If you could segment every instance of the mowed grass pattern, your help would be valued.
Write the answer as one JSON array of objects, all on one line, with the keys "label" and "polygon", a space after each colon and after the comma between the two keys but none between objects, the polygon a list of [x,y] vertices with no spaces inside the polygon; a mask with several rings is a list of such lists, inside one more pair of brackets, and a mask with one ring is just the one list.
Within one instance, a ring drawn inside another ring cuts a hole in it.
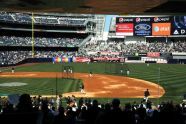
[{"label": "mowed grass pattern", "polygon": [[80,83],[81,85],[81,80],[68,79],[64,79],[58,78],[59,79],[51,78],[0,78],[0,84],[5,83],[18,82],[22,83],[26,83],[28,85],[20,86],[14,86],[8,87],[0,86],[0,95],[17,94],[28,93],[34,95],[55,95],[57,91],[57,94],[60,94],[73,91],[78,91],[79,89]]},{"label": "mowed grass pattern", "polygon": [[131,71],[131,77],[138,78],[153,82],[159,84],[164,87],[164,88],[166,92],[162,99],[183,99],[183,94],[185,94],[186,92],[186,65],[174,64],[150,64],[150,66],[147,66],[147,64],[138,64],[132,65],[134,64],[130,64],[128,65]]},{"label": "mowed grass pattern", "polygon": [[[163,86],[166,92],[164,96],[160,99],[179,99],[181,100],[186,92],[186,65],[180,64],[149,64],[149,66],[146,65],[148,64],[130,64],[112,63],[60,63],[56,64],[48,63],[42,63],[40,64],[36,64],[29,66],[19,66],[14,69],[17,71],[21,71],[26,72],[24,71],[35,72],[61,72],[63,67],[66,66],[71,66],[73,67],[75,72],[88,73],[91,71],[94,73],[101,74],[106,74],[119,75],[121,74],[115,73],[113,73],[117,70],[121,68],[125,70],[129,69],[130,73],[129,77],[137,78],[149,81],[160,84],[162,86]],[[45,94],[53,93],[52,88],[55,83],[55,79],[41,79],[37,80],[31,79],[20,79],[23,80],[22,82],[29,80],[30,83],[33,83],[33,86],[29,86],[25,86],[21,88],[15,88],[15,91],[27,90],[27,87],[31,90],[31,89],[36,90],[31,92],[36,92]],[[63,83],[62,87],[68,87],[63,91],[66,91],[64,92],[77,90],[78,88],[71,83]],[[47,86],[45,91],[37,89],[39,86],[41,87],[46,85]],[[43,80],[43,84],[41,84],[39,80]],[[0,91],[1,93],[2,91],[7,92],[1,88]],[[0,82],[3,82],[4,78],[3,80],[1,77]],[[10,69],[6,71],[11,71],[11,69]],[[127,75],[120,75],[122,76],[126,76]],[[7,91],[10,92],[8,89]],[[34,83],[37,82],[39,83]]]}]

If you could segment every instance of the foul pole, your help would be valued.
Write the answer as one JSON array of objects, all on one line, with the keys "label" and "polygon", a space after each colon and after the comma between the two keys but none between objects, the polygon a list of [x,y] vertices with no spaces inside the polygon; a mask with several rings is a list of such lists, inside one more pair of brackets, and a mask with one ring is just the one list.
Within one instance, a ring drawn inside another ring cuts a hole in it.
[{"label": "foul pole", "polygon": [[160,93],[160,72],[161,74],[160,70],[160,66],[158,69],[158,103],[159,105]]},{"label": "foul pole", "polygon": [[32,11],[32,58],[34,58],[34,13]]}]

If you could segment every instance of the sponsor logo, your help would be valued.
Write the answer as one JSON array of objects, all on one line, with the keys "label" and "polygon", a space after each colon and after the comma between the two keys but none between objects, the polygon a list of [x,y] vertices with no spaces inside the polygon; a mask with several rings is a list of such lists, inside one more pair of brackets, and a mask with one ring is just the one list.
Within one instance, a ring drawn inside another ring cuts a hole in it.
[{"label": "sponsor logo", "polygon": [[186,30],[184,29],[180,29],[182,30],[174,30],[173,34],[176,35],[185,35],[186,34]]},{"label": "sponsor logo", "polygon": [[121,23],[129,22],[133,22],[134,18],[130,18],[121,17],[117,18],[118,22]]},{"label": "sponsor logo", "polygon": [[170,31],[170,27],[161,27],[155,26],[154,29],[155,32],[163,31],[161,32],[166,31]]},{"label": "sponsor logo", "polygon": [[140,18],[136,18],[136,22],[140,22]]},{"label": "sponsor logo", "polygon": [[157,37],[157,35],[161,36],[170,35],[171,24],[169,23],[153,23],[152,26],[153,31],[152,29],[152,35],[156,35]]},{"label": "sponsor logo", "polygon": [[155,17],[154,20],[154,22],[158,22],[159,18],[157,17]]},{"label": "sponsor logo", "polygon": [[160,57],[160,53],[158,52],[148,52],[147,55],[147,57]]},{"label": "sponsor logo", "polygon": [[146,31],[151,29],[151,26],[147,24],[139,24],[135,26],[135,29],[138,30],[146,30]]},{"label": "sponsor logo", "polygon": [[139,56],[147,56],[147,53],[138,53]]},{"label": "sponsor logo", "polygon": [[121,23],[122,22],[133,22],[133,18],[119,18],[119,22]]},{"label": "sponsor logo", "polygon": [[154,17],[154,22],[166,22],[170,21],[170,18],[168,17]]},{"label": "sponsor logo", "polygon": [[126,36],[124,35],[129,36],[127,35],[132,36],[133,34],[133,32],[134,28],[133,30],[134,26],[133,23],[123,23],[121,24],[117,24],[116,31],[116,35],[120,35],[121,37],[121,35]]},{"label": "sponsor logo", "polygon": [[155,32],[158,32],[160,30],[158,26],[155,26],[154,29]]},{"label": "sponsor logo", "polygon": [[123,22],[123,18],[119,18],[119,22]]},{"label": "sponsor logo", "polygon": [[151,19],[149,18],[142,18],[138,17],[137,19],[136,17],[136,22],[150,22]]},{"label": "sponsor logo", "polygon": [[181,29],[180,34],[185,34],[186,33],[185,29]]},{"label": "sponsor logo", "polygon": [[173,34],[178,35],[179,34],[178,30],[175,30]]},{"label": "sponsor logo", "polygon": [[125,18],[127,19],[123,19],[123,22],[133,22],[133,18],[127,18],[129,19]]}]

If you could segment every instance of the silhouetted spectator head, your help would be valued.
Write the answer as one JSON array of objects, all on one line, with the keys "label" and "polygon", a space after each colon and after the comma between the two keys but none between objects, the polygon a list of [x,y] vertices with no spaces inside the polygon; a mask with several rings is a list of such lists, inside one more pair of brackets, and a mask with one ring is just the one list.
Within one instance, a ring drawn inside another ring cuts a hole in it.
[{"label": "silhouetted spectator head", "polygon": [[130,103],[126,103],[125,106],[125,110],[128,111],[132,109],[132,107]]},{"label": "silhouetted spectator head", "polygon": [[112,107],[114,108],[118,108],[120,104],[120,100],[118,99],[113,99],[112,102]]},{"label": "silhouetted spectator head", "polygon": [[48,101],[47,100],[43,100],[42,103],[42,107],[41,108],[43,112],[48,112],[49,111],[48,106]]},{"label": "silhouetted spectator head", "polygon": [[61,105],[58,109],[59,113],[64,113],[65,110],[63,106],[62,108]]},{"label": "silhouetted spectator head", "polygon": [[106,102],[105,107],[106,112],[108,109],[108,112],[111,108],[110,104],[108,102],[107,104]]},{"label": "silhouetted spectator head", "polygon": [[97,100],[93,100],[93,106],[97,107],[98,105],[98,101]]},{"label": "silhouetted spectator head", "polygon": [[17,107],[18,109],[18,111],[24,112],[28,112],[32,110],[32,103],[31,98],[29,94],[22,94],[19,99],[19,102]]}]

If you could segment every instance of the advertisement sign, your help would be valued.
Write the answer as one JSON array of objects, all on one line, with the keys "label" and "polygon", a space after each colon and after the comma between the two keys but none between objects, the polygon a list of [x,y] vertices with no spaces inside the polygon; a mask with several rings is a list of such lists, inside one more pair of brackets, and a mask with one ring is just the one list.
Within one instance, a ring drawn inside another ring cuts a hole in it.
[{"label": "advertisement sign", "polygon": [[85,57],[53,57],[52,60],[54,63],[63,62],[90,62],[90,59]]},{"label": "advertisement sign", "polygon": [[134,24],[134,18],[130,17],[116,17],[116,35],[119,36],[133,36]]},{"label": "advertisement sign", "polygon": [[143,56],[147,56],[147,53],[135,53],[134,56],[141,56],[142,57]]},{"label": "advertisement sign", "polygon": [[133,36],[133,30],[134,24],[132,23],[125,23],[121,24],[117,24],[116,27],[116,35],[120,35],[121,37],[121,35],[124,36]]},{"label": "advertisement sign", "polygon": [[171,28],[172,26],[171,34],[174,35],[186,35],[186,16],[174,16],[172,20],[172,25]]},{"label": "advertisement sign", "polygon": [[134,35],[137,36],[151,36],[152,34],[152,26],[151,21],[152,23],[152,18],[148,17],[138,17],[134,19]]},{"label": "advertisement sign", "polygon": [[169,16],[167,17],[154,17],[153,19],[153,23],[160,23],[169,22],[170,24],[171,20],[171,17]]},{"label": "advertisement sign", "polygon": [[91,59],[94,61],[120,61],[120,58],[116,57],[112,58],[113,57],[95,57]]},{"label": "advertisement sign", "polygon": [[123,23],[133,23],[134,19],[133,17],[116,17],[116,24]]},{"label": "advertisement sign", "polygon": [[147,57],[160,57],[160,53],[158,52],[148,52],[147,55]]},{"label": "advertisement sign", "polygon": [[100,55],[119,55],[121,53],[119,52],[111,52],[103,51],[98,53],[100,53]]},{"label": "advertisement sign", "polygon": [[[119,36],[168,36],[172,34],[171,29],[171,22],[173,18],[172,16],[166,16],[162,17],[116,17],[116,35]],[[185,33],[185,30],[177,30],[177,27],[174,33],[175,34],[180,34],[179,32],[183,33],[181,34]],[[183,20],[181,22],[181,23],[184,22],[184,17],[181,17],[181,19],[176,19],[179,17],[175,17],[175,20]],[[176,27],[176,24],[178,23],[175,23],[174,27]],[[185,19],[186,21],[186,18]]]},{"label": "advertisement sign", "polygon": [[171,27],[171,23],[152,23],[152,35],[155,36],[169,36],[170,34]]},{"label": "advertisement sign", "polygon": [[73,62],[90,62],[90,59],[85,57],[74,57],[73,60]]},{"label": "advertisement sign", "polygon": [[52,60],[54,62],[62,62],[62,61],[61,57],[53,57]]}]

